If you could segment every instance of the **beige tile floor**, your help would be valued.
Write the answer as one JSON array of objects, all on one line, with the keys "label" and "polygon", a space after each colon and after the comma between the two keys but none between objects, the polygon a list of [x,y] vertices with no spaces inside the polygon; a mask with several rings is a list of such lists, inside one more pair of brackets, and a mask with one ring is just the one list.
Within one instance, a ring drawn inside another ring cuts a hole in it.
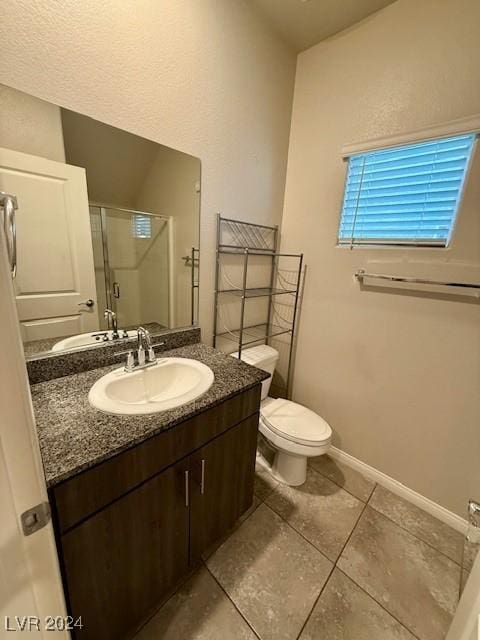
[{"label": "beige tile floor", "polygon": [[471,548],[464,552],[464,537],[425,512],[372,482],[355,471],[324,456],[312,461],[305,486],[293,488],[280,485],[264,471],[257,471],[254,505],[225,540],[205,554],[202,566],[170,599],[136,636],[137,640],[330,640],[443,640],[458,601],[460,586],[471,566],[473,552]]}]

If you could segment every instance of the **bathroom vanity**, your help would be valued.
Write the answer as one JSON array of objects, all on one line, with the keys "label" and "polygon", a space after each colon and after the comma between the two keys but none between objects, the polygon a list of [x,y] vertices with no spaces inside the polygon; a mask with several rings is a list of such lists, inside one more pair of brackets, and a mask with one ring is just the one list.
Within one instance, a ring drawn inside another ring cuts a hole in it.
[{"label": "bathroom vanity", "polygon": [[129,638],[156,609],[211,545],[220,539],[252,504],[255,458],[261,385],[267,374],[201,344],[195,344],[166,352],[161,355],[196,359],[210,367],[216,377],[210,389],[194,402],[153,415],[122,416],[103,413],[88,405],[88,391],[96,381],[115,367],[111,366],[82,372],[33,385],[32,394],[69,613],[75,618],[81,616],[84,627],[75,636],[103,640]]}]

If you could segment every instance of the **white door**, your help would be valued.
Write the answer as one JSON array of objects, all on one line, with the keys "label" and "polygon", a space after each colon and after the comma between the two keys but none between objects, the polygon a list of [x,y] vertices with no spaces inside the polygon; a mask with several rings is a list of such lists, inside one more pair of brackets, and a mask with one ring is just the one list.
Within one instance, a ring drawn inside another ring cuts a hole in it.
[{"label": "white door", "polygon": [[[15,633],[9,633],[8,628],[18,631],[22,628],[40,629],[36,636],[45,639],[52,637],[52,631],[46,631],[45,624],[48,616],[65,616],[65,608],[52,527],[51,523],[27,537],[23,535],[20,517],[23,512],[47,499],[45,483],[41,463],[19,330],[9,266],[6,257],[6,246],[4,236],[0,231],[0,298],[2,300],[0,322],[0,437],[0,637],[15,637]],[[65,631],[53,631],[55,637],[67,639],[70,635]],[[58,619],[52,625],[62,626]]]},{"label": "white door", "polygon": [[480,640],[480,553],[478,553],[469,577],[463,592],[451,626],[447,635],[446,640]]},{"label": "white door", "polygon": [[[0,190],[16,196],[18,203],[16,215],[17,237],[17,275],[15,281],[15,290],[18,312],[23,340],[28,341],[95,331],[99,327],[96,300],[96,289],[85,169],[6,149],[0,147]],[[93,300],[91,307],[83,304],[87,300]]]}]

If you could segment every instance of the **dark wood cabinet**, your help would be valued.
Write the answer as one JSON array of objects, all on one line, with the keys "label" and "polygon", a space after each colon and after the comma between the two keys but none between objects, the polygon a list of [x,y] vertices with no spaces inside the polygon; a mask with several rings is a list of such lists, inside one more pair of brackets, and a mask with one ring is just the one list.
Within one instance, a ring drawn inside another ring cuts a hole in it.
[{"label": "dark wood cabinet", "polygon": [[186,463],[182,461],[143,484],[67,533],[62,540],[63,557],[72,615],[76,618],[81,615],[83,626],[80,637],[106,640],[127,637],[158,603],[158,595],[167,592],[188,569],[189,555],[189,510],[186,503],[185,482]]},{"label": "dark wood cabinet", "polygon": [[76,619],[81,616],[84,629],[75,631],[75,638],[94,640],[121,640],[130,638],[188,572],[206,549],[225,534],[252,504],[260,390],[258,385],[187,421],[117,456],[64,482],[50,490],[56,535],[69,613]]},{"label": "dark wood cabinet", "polygon": [[258,412],[260,405],[261,386],[257,385],[249,390],[242,392],[207,410],[101,463],[78,474],[54,487],[50,494],[56,506],[58,530],[63,533],[144,481],[200,448],[235,425]]},{"label": "dark wood cabinet", "polygon": [[192,563],[199,558],[203,552],[233,526],[238,519],[252,504],[256,445],[257,440],[258,418],[256,415],[226,432],[223,436],[217,438],[191,456],[190,463],[191,474],[190,521],[190,559]]}]

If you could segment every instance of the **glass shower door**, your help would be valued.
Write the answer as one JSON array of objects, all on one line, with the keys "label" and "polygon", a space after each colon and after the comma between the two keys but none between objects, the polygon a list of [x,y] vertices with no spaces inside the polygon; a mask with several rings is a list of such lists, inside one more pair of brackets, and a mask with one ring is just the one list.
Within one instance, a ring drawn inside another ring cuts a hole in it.
[{"label": "glass shower door", "polygon": [[97,255],[100,256],[100,241],[95,230],[98,211],[101,225],[101,253],[103,260],[103,270],[98,266],[97,289],[103,274],[103,286],[105,306],[116,312],[119,328],[134,328],[140,325],[151,325],[151,329],[169,327],[169,312],[170,286],[169,267],[170,261],[169,218],[147,213],[115,208],[91,206],[94,213],[92,220],[92,234],[97,275]]}]

